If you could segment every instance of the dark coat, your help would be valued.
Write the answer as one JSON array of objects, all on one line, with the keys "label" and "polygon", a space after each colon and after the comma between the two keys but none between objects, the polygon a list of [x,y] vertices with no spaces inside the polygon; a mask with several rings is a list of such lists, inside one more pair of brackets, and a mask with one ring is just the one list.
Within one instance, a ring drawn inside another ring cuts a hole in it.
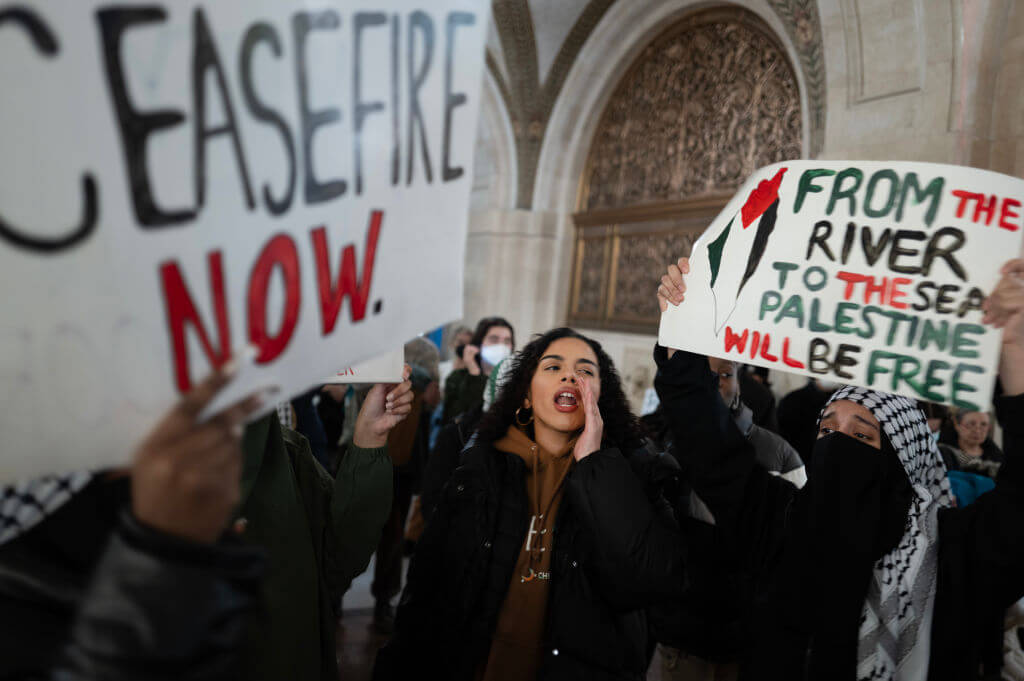
[{"label": "dark coat", "polygon": [[444,388],[442,423],[447,425],[458,415],[476,408],[482,405],[484,391],[489,377],[482,373],[474,376],[465,368],[454,370],[447,378]]},{"label": "dark coat", "polygon": [[[552,576],[540,679],[643,679],[651,648],[645,608],[684,590],[684,544],[658,491],[675,470],[670,459],[643,449],[625,457],[615,449],[604,449],[585,458],[572,468],[557,518],[551,567]],[[414,678],[471,679],[487,658],[491,637],[527,532],[530,515],[525,485],[525,464],[519,457],[480,443],[469,448],[446,486],[412,560],[406,588],[398,608],[395,635],[378,656],[374,679],[393,680]]]},{"label": "dark coat", "polygon": [[[998,398],[995,405],[1005,427],[1007,457],[995,489],[967,508],[939,511],[939,558],[928,681],[963,681],[998,671],[1001,664],[1002,619],[1006,608],[1024,595],[1024,396]],[[690,442],[684,467],[691,472],[694,488],[715,515],[717,529],[729,535],[740,556],[740,562],[760,593],[771,592],[779,579],[791,506],[801,495],[790,483],[770,475],[756,463],[754,454],[717,396],[717,381],[703,357],[680,351],[668,360],[664,348],[657,347],[655,355],[659,368],[655,384],[677,441]],[[805,633],[780,631],[772,612],[761,611],[752,633],[754,650],[748,656],[748,679],[800,679],[809,641]],[[776,669],[790,663],[788,673],[765,673],[766,668]]]},{"label": "dark coat", "polygon": [[421,485],[421,505],[424,521],[429,521],[438,503],[443,487],[459,464],[460,457],[482,416],[482,404],[469,411],[458,415],[452,422],[442,427],[436,442],[425,463]]},{"label": "dark coat", "polygon": [[[249,559],[260,558],[264,579],[258,580],[225,548],[197,547],[154,532],[142,532],[143,544],[134,540],[135,555],[127,557],[117,536],[138,537],[139,530],[114,530],[130,503],[128,480],[93,483],[42,523],[0,550],[0,679],[44,678],[55,651],[64,648],[72,621],[88,616],[96,628],[76,629],[72,644],[83,636],[92,653],[105,660],[104,674],[74,676],[70,679],[232,679],[224,670],[230,661],[238,662],[244,681],[334,680],[337,676],[334,604],[355,576],[364,570],[375,547],[391,503],[392,467],[385,450],[348,449],[334,480],[314,461],[304,437],[281,427],[274,413],[248,427],[243,443],[244,459],[239,516],[248,520],[244,533],[232,541]],[[91,571],[113,560],[114,569],[97,572],[97,581],[121,596],[89,601],[87,587]],[[21,676],[3,675],[17,663]],[[241,605],[255,602],[252,613],[243,613]],[[115,557],[101,551],[109,541]]]},{"label": "dark coat", "polygon": [[212,547],[180,540],[141,526],[123,509],[128,496],[128,480],[96,479],[31,531],[0,547],[0,679],[26,681],[57,679],[72,681],[133,681],[140,678],[182,681],[219,681],[236,677],[247,616],[257,600],[263,569],[262,553],[229,538]]},{"label": "dark coat", "polygon": [[247,520],[243,541],[267,550],[267,574],[263,585],[260,614],[253,618],[243,649],[245,681],[289,681],[293,679],[334,681],[337,677],[335,605],[355,577],[364,571],[379,541],[392,501],[392,465],[385,448],[366,450],[350,445],[340,461],[336,477],[332,479],[312,456],[304,436],[282,427],[273,413],[248,427],[243,445],[245,454],[239,515]]}]

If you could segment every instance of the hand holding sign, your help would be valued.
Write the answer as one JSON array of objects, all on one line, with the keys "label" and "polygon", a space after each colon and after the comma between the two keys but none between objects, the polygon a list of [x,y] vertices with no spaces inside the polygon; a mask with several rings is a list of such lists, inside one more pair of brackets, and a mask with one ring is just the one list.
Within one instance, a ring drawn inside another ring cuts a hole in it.
[{"label": "hand holding sign", "polygon": [[209,420],[199,424],[199,413],[230,381],[234,374],[232,367],[211,374],[170,410],[138,448],[133,458],[132,473],[132,510],[136,518],[146,526],[188,540],[205,543],[213,543],[225,527],[240,495],[241,457],[240,440],[246,418],[264,403],[260,395],[250,396]]},{"label": "hand holding sign", "polygon": [[383,447],[387,443],[387,434],[411,412],[411,406],[414,396],[410,379],[411,367],[406,363],[403,374],[404,381],[398,385],[377,384],[372,387],[362,405],[356,423],[353,441],[356,446],[368,449]]},{"label": "hand holding sign", "polygon": [[666,311],[669,301],[674,305],[684,302],[686,287],[682,276],[689,273],[689,259],[683,256],[675,263],[668,266],[667,274],[663,276],[658,291],[659,306],[662,312]]},{"label": "hand holding sign", "polygon": [[984,315],[983,322],[1004,330],[1003,339],[1004,344],[1020,344],[1024,339],[1024,329],[1020,328],[1024,318],[1024,267],[1024,259],[1015,259],[1006,263],[999,272],[1003,275],[983,305]]},{"label": "hand holding sign", "polygon": [[985,316],[983,322],[1003,330],[1003,342],[1000,374],[1004,388],[1008,394],[1013,395],[1024,393],[1024,277],[1024,260],[1015,259],[1006,263],[1001,269],[1002,277],[991,294],[984,303]]}]

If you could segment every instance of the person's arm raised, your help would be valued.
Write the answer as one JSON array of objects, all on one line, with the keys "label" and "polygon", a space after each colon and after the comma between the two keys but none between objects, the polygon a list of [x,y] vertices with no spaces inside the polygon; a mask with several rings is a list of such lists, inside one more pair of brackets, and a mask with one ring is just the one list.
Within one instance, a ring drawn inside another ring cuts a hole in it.
[{"label": "person's arm raised", "polygon": [[[985,575],[979,584],[967,579],[958,596],[969,601],[977,613],[989,608],[1004,609],[1024,595],[1024,259],[1008,261],[1001,270],[1003,276],[984,304],[984,322],[1004,331],[999,374],[1006,394],[995,398],[995,410],[1003,427],[1005,462],[1001,465],[995,488],[967,507],[947,510],[940,518],[941,540],[949,552],[953,547],[964,556],[963,561],[975,575]],[[958,616],[953,596],[937,599],[935,623]]]},{"label": "person's arm raised", "polygon": [[199,423],[198,418],[203,409],[234,376],[231,367],[214,373],[197,386],[166,414],[135,452],[131,471],[132,509],[135,518],[146,527],[183,539],[203,543],[214,543],[225,528],[239,499],[242,458],[240,443],[246,417],[263,404],[260,395],[249,396],[204,423]]},{"label": "person's arm raised", "polygon": [[[676,449],[688,464],[701,470],[715,466],[720,452],[732,449],[742,449],[746,442],[735,426],[727,408],[720,397],[717,378],[711,370],[705,356],[685,351],[678,351],[658,345],[655,349],[654,357],[658,367],[655,385],[668,424],[672,432]],[[686,289],[685,277],[690,271],[688,258],[680,258],[677,262],[669,265],[658,288],[658,303],[663,312],[671,305],[676,306],[684,301]]]},{"label": "person's arm raised", "polygon": [[1003,340],[1000,364],[1000,377],[1006,394],[1011,396],[1024,394],[1024,259],[1014,259],[1006,263],[1001,270],[1002,277],[993,291],[986,300],[983,307],[985,314],[983,322],[1003,330]]},{"label": "person's arm raised", "polygon": [[65,647],[53,664],[50,679],[219,679],[228,677],[237,664],[249,609],[258,601],[265,558],[261,549],[245,546],[225,530],[239,495],[241,462],[240,435],[245,418],[260,405],[261,399],[253,395],[202,424],[197,415],[231,379],[231,370],[214,373],[172,408],[138,447],[131,468],[132,508],[126,511],[99,560],[81,600]]},{"label": "person's arm raised", "polygon": [[358,415],[352,444],[342,459],[334,482],[330,507],[331,517],[327,561],[333,573],[328,581],[342,594],[354,578],[364,571],[379,540],[382,528],[391,508],[393,492],[393,470],[386,448],[388,433],[410,414],[414,396],[409,378],[412,369],[405,364],[402,383],[396,384],[378,384],[373,386],[364,401]]}]

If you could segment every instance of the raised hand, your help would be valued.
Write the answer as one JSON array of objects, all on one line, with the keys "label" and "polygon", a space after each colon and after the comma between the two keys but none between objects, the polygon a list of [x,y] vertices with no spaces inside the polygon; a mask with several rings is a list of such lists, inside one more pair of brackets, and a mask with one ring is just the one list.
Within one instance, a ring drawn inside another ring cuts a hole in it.
[{"label": "raised hand", "polygon": [[999,271],[1003,275],[992,292],[983,304],[984,315],[983,322],[1004,329],[1003,344],[1024,344],[1024,293],[1024,259],[1015,259],[1007,262]]},{"label": "raised hand", "polygon": [[399,384],[376,384],[371,388],[364,401],[357,418],[353,439],[353,443],[360,448],[371,449],[385,446],[389,432],[396,426],[411,412],[414,396],[410,380],[411,368],[407,363],[403,371],[403,382]]},{"label": "raised hand", "polygon": [[177,537],[201,543],[214,543],[225,528],[239,499],[242,458],[240,441],[247,416],[261,406],[262,398],[258,395],[249,396],[205,423],[196,421],[203,409],[232,378],[233,368],[213,373],[197,386],[169,411],[139,446],[133,456],[131,475],[133,514],[143,525]]},{"label": "raised hand", "polygon": [[686,288],[684,276],[690,272],[688,258],[684,257],[678,259],[677,263],[668,265],[667,272],[662,278],[658,290],[658,296],[659,306],[662,312],[666,311],[669,303],[677,305],[684,301]]},{"label": "raised hand", "polygon": [[469,373],[474,376],[480,375],[482,371],[480,365],[478,357],[481,349],[475,345],[466,345],[463,352],[462,358]]},{"label": "raised hand", "polygon": [[576,461],[580,461],[601,448],[603,433],[603,420],[598,405],[596,397],[588,382],[584,377],[578,380],[584,409],[585,421],[583,431],[578,437],[573,449],[573,456]]},{"label": "raised hand", "polygon": [[1007,393],[1013,395],[1024,393],[1024,260],[1016,259],[1007,262],[1001,269],[1002,277],[983,305],[984,315],[983,322],[1003,330],[1003,346],[1000,367],[1000,375]]}]

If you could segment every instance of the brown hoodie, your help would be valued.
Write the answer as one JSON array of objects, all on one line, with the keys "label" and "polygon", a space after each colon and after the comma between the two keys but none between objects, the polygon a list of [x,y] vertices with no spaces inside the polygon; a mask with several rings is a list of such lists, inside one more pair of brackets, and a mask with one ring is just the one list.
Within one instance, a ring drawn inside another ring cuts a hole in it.
[{"label": "brown hoodie", "polygon": [[542,657],[542,645],[550,583],[550,568],[555,520],[563,494],[564,481],[572,465],[571,444],[558,454],[548,452],[532,441],[515,426],[511,426],[505,437],[493,444],[498,450],[519,456],[526,464],[525,479],[531,517],[531,523],[514,570],[510,585],[499,616],[487,662],[479,677],[485,681],[531,681],[536,678]]}]

